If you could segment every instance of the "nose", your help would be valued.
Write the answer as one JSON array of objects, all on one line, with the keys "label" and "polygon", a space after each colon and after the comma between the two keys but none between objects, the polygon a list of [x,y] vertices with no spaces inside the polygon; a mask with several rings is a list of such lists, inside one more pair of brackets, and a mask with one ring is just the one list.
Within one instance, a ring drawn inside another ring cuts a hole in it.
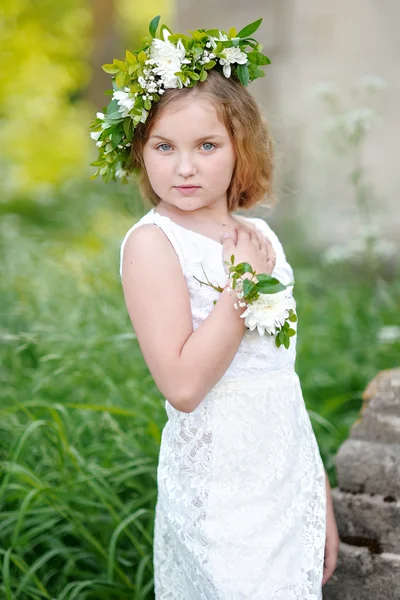
[{"label": "nose", "polygon": [[183,153],[178,156],[176,170],[177,175],[184,177],[188,177],[195,174],[197,170],[196,166],[192,158],[189,153]]}]

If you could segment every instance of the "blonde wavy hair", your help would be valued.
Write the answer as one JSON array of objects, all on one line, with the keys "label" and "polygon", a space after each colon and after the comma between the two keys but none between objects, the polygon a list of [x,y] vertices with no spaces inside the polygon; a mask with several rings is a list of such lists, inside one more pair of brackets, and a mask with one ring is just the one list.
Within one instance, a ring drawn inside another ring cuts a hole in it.
[{"label": "blonde wavy hair", "polygon": [[141,194],[153,206],[157,206],[161,199],[154,191],[148,178],[143,159],[143,148],[149,137],[152,128],[164,109],[176,100],[181,100],[190,96],[195,97],[200,96],[212,102],[216,109],[218,117],[227,129],[236,152],[236,161],[231,181],[227,191],[228,210],[247,209],[264,200],[266,205],[271,206],[276,203],[276,197],[273,191],[274,147],[267,120],[261,112],[254,98],[235,76],[227,78],[216,69],[211,69],[206,80],[190,88],[174,89],[167,89],[150,111],[145,123],[139,123],[132,141],[131,152],[131,167],[139,174],[138,181]]}]

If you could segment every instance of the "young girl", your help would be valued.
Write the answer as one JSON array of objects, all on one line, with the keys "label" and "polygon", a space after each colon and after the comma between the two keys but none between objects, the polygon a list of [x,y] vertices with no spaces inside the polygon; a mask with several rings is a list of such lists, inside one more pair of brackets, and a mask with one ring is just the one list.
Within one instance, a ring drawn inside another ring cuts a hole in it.
[{"label": "young girl", "polygon": [[[153,206],[126,234],[121,244],[120,271],[126,304],[143,356],[164,399],[168,420],[162,433],[157,475],[158,489],[154,534],[155,599],[161,600],[321,600],[321,587],[334,570],[338,543],[329,486],[295,369],[296,337],[292,337],[289,349],[276,346],[274,338],[248,329],[240,316],[243,312],[224,261],[249,262],[256,272],[271,274],[286,285],[294,279],[280,241],[264,219],[234,214],[251,208],[272,192],[272,144],[266,124],[254,99],[238,77],[217,65],[191,87],[167,85],[142,122],[137,123],[130,149],[133,168],[140,171],[141,191]],[[225,289],[221,292],[201,283],[205,278]]]}]

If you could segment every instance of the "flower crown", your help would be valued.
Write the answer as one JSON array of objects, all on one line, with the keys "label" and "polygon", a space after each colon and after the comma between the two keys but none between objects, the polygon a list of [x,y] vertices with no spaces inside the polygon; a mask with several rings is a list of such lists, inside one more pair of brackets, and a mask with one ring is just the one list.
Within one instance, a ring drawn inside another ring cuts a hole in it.
[{"label": "flower crown", "polygon": [[237,33],[234,27],[227,32],[214,29],[198,29],[190,32],[192,37],[181,34],[173,34],[165,25],[161,25],[159,36],[156,36],[160,15],[153,18],[149,26],[150,36],[142,38],[142,47],[134,53],[127,50],[125,61],[114,59],[112,64],[102,64],[103,71],[112,75],[112,89],[104,93],[112,95],[110,103],[98,113],[90,126],[91,131],[90,136],[94,139],[99,150],[98,159],[90,164],[99,168],[91,177],[92,180],[100,174],[104,181],[120,179],[122,183],[128,183],[129,174],[133,169],[129,166],[131,142],[137,125],[146,121],[150,110],[168,88],[192,87],[198,82],[206,81],[209,69],[221,67],[224,75],[229,78],[233,72],[244,86],[255,79],[265,75],[259,66],[271,64],[269,58],[260,52],[264,48],[251,36],[261,24],[262,18],[246,26]]}]

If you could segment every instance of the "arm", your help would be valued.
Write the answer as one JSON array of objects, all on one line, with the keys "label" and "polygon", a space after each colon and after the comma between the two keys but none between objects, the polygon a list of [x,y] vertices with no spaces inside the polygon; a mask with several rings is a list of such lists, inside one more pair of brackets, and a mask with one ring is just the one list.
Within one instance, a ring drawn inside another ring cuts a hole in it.
[{"label": "arm", "polygon": [[325,552],[324,569],[322,585],[326,583],[333,573],[336,568],[337,558],[340,540],[335,518],[331,489],[327,473],[325,470],[326,500],[327,511],[326,520],[326,535]]},{"label": "arm", "polygon": [[183,412],[192,412],[201,402],[210,389],[218,382],[233,360],[246,328],[239,316],[246,308],[236,310],[233,305],[237,296],[224,289],[213,309],[203,323],[193,332],[189,295],[178,257],[165,234],[155,225],[146,223],[131,233],[125,245],[122,268],[122,282],[126,306],[144,358],[158,388],[174,408]]}]

